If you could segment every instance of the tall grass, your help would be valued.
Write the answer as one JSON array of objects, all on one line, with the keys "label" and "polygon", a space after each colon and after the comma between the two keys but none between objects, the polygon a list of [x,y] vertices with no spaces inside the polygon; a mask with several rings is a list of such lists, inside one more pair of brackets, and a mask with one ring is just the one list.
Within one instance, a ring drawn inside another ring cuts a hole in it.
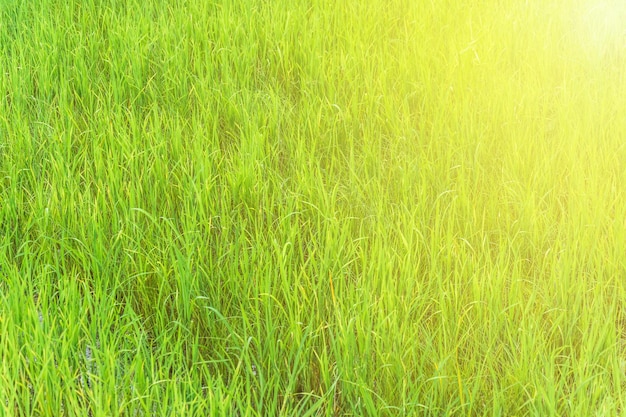
[{"label": "tall grass", "polygon": [[229,415],[236,416],[443,415],[615,416],[626,412],[626,309],[626,56],[624,32],[605,29],[593,2],[439,1],[371,0],[360,2],[338,1],[137,0],[33,1],[5,0],[0,3],[0,407],[3,415]]}]

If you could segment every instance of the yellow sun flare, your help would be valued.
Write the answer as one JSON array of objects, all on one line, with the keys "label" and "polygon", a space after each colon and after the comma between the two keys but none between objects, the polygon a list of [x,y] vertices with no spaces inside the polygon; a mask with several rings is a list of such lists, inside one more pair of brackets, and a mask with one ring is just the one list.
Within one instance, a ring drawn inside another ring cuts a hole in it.
[{"label": "yellow sun flare", "polygon": [[580,35],[585,43],[600,52],[623,50],[626,48],[626,0],[612,0],[610,1],[600,1],[591,3],[583,10],[582,15],[580,31]]}]

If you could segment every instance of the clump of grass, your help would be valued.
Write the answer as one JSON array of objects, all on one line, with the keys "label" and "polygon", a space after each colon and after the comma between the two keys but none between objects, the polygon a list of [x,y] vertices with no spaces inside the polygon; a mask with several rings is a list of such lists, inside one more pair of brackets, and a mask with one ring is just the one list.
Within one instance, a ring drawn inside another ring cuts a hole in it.
[{"label": "clump of grass", "polygon": [[[392,1],[343,2],[139,1],[4,1],[0,6],[0,165],[0,407],[5,415],[297,415],[618,415],[624,408],[624,330],[625,176],[626,52],[616,31],[600,31],[586,44],[590,5],[576,0],[558,5],[484,1],[475,4]],[[614,36],[598,44],[598,33]]]}]

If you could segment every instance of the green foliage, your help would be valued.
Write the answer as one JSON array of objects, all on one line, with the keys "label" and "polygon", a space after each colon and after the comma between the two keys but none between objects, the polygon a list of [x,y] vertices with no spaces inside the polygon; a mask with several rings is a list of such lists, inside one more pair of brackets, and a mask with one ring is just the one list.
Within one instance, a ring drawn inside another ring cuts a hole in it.
[{"label": "green foliage", "polygon": [[76,416],[176,415],[299,416],[525,415],[546,416],[619,415],[626,405],[625,277],[626,231],[626,54],[623,31],[604,29],[591,2],[441,1],[375,0],[362,1],[112,0],[0,1],[0,405],[1,415]]}]

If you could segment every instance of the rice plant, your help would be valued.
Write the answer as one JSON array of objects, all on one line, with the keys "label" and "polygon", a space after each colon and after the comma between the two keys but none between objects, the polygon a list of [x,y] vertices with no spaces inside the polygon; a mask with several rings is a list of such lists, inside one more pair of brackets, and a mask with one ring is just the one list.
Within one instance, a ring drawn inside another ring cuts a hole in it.
[{"label": "rice plant", "polygon": [[15,416],[614,416],[626,414],[626,20],[626,8],[617,1],[583,0],[547,1],[271,0],[65,0],[2,0],[0,7],[0,415]]}]

